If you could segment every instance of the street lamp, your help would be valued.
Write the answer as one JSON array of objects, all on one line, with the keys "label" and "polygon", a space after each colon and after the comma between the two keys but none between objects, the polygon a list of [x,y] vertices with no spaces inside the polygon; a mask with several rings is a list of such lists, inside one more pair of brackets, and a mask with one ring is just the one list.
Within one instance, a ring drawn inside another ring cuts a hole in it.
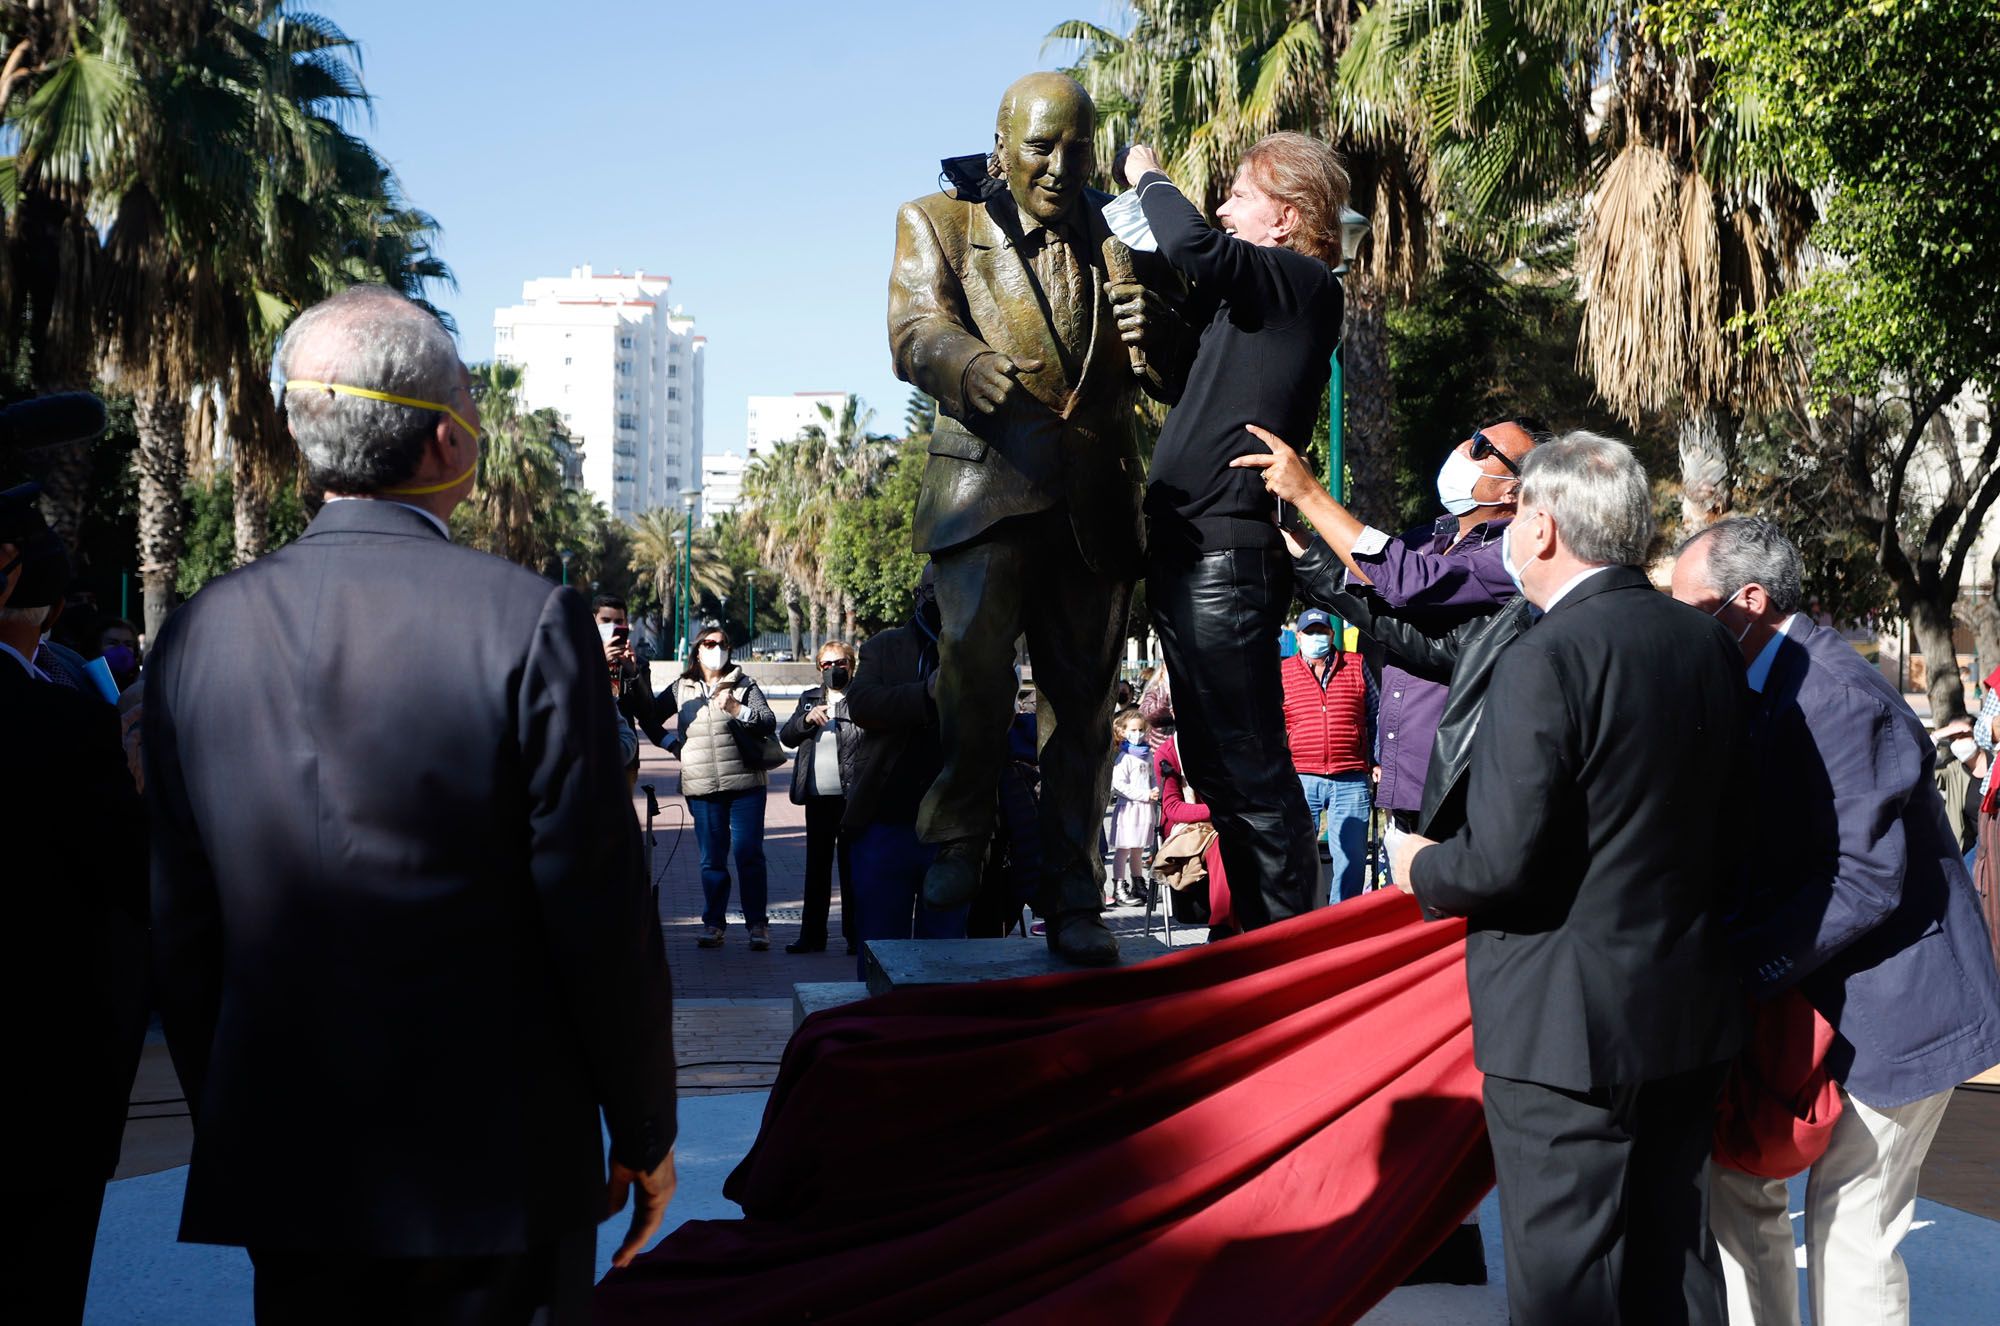
[{"label": "street lamp", "polygon": [[681,496],[686,512],[685,528],[682,553],[683,575],[680,613],[681,623],[681,641],[684,649],[693,623],[689,615],[692,584],[692,545],[694,517],[701,492],[699,488],[682,489]]},{"label": "street lamp", "polygon": [[562,568],[562,584],[568,586],[571,564],[576,554],[574,550],[565,547],[559,549],[558,553]]},{"label": "street lamp", "polygon": [[[1337,502],[1346,502],[1344,454],[1344,378],[1342,358],[1344,335],[1336,343],[1330,361],[1329,405],[1328,490]],[[1344,207],[1341,213],[1341,261],[1333,272],[1343,281],[1359,254],[1359,250],[1370,229],[1367,218],[1353,209]],[[1337,647],[1344,648],[1345,624],[1336,622]]]}]

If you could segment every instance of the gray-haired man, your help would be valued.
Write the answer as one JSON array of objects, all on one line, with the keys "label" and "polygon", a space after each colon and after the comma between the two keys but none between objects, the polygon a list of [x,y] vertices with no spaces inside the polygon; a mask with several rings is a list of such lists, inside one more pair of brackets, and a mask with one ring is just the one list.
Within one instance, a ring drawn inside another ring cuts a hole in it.
[{"label": "gray-haired man", "polygon": [[[1674,597],[1714,616],[1737,641],[1752,702],[1740,818],[1758,831],[1744,834],[1731,855],[1745,893],[1731,933],[1745,981],[1761,999],[1795,988],[1835,1029],[1824,1067],[1840,1088],[1842,1105],[1823,1154],[1809,1168],[1803,1224],[1813,1321],[1820,1326],[1894,1325],[1910,1320],[1908,1275],[1897,1250],[1913,1219],[1921,1166],[1955,1086],[2000,1061],[2000,989],[1978,904],[1932,776],[1936,747],[1903,698],[1840,635],[1801,616],[1801,562],[1795,546],[1768,520],[1735,517],[1712,526],[1682,545],[1673,576]],[[1787,1182],[1716,1168],[1712,1218],[1724,1261],[1731,1321],[1738,1326],[1799,1322],[1798,1286]]]},{"label": "gray-haired man", "polygon": [[1464,826],[1446,841],[1392,840],[1396,877],[1433,914],[1466,917],[1468,986],[1499,1189],[1511,1316],[1518,1323],[1722,1322],[1722,1285],[1708,1225],[1708,1160],[1723,1063],[1738,1045],[1737,995],[1720,932],[1721,827],[1740,720],[1740,668],[1729,635],[1712,619],[1656,592],[1640,569],[1653,531],[1646,475],[1624,444],[1582,433],[1534,449],[1523,463],[1519,513],[1503,536],[1504,565],[1541,617],[1496,662],[1471,756]]},{"label": "gray-haired man", "polygon": [[[154,830],[153,913],[166,1032],[197,1129],[180,1236],[251,1249],[260,1319],[296,1321],[587,1319],[596,1221],[640,1187],[624,1261],[655,1231],[672,1186],[675,1114],[669,985],[623,772],[603,654],[583,600],[524,569],[451,544],[446,518],[470,490],[479,448],[479,412],[451,340],[428,313],[384,288],[356,288],[305,312],[291,328],[283,354],[289,427],[327,504],[297,542],[209,585],[167,622],[149,666],[144,738]],[[612,1139],[608,1191],[598,1116]],[[304,1194],[278,1172],[310,1173]]]}]

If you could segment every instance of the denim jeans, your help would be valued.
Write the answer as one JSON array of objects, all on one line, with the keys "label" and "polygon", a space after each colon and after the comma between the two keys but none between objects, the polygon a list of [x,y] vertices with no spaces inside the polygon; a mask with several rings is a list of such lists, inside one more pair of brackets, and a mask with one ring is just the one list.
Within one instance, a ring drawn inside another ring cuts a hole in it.
[{"label": "denim jeans", "polygon": [[699,850],[704,900],[703,924],[720,929],[725,927],[731,884],[727,861],[733,855],[741,891],[742,912],[748,927],[766,926],[767,882],[764,836],[767,789],[761,787],[740,792],[687,797]]},{"label": "denim jeans", "polygon": [[1364,770],[1327,776],[1300,773],[1301,788],[1316,827],[1325,814],[1325,833],[1331,860],[1330,901],[1344,901],[1361,895],[1366,879],[1366,842],[1371,803],[1369,776]]},{"label": "denim jeans", "polygon": [[[921,896],[924,877],[938,849],[919,840],[915,825],[876,823],[865,826],[853,839],[848,853],[852,872],[847,882],[848,938],[858,947],[871,939],[965,938],[969,906],[935,912],[923,904]],[[857,959],[857,972],[866,972],[861,960]]]}]

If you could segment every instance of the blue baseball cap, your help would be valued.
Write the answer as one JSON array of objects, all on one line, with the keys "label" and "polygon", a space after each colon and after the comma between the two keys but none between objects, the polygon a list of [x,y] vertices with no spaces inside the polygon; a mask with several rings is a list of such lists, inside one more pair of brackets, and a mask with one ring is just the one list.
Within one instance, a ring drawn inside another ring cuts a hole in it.
[{"label": "blue baseball cap", "polygon": [[1295,629],[1301,633],[1316,627],[1331,631],[1331,619],[1328,613],[1314,607],[1300,614]]}]

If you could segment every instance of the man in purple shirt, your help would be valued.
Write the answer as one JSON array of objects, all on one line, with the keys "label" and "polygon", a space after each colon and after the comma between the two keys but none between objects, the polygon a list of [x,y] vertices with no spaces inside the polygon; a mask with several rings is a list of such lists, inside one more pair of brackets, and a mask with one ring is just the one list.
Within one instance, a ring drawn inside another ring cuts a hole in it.
[{"label": "man in purple shirt", "polygon": [[[1447,514],[1395,537],[1365,524],[1330,498],[1310,513],[1316,531],[1347,566],[1350,585],[1366,586],[1397,616],[1429,630],[1445,630],[1467,619],[1491,614],[1518,592],[1502,564],[1500,535],[1515,513],[1519,462],[1531,448],[1552,436],[1544,423],[1529,416],[1517,416],[1482,427],[1454,448],[1439,471],[1436,490]],[[1447,685],[1412,674],[1392,652],[1383,668],[1377,736],[1380,779],[1375,801],[1404,829],[1413,829],[1422,804],[1427,766],[1448,693]]]}]

